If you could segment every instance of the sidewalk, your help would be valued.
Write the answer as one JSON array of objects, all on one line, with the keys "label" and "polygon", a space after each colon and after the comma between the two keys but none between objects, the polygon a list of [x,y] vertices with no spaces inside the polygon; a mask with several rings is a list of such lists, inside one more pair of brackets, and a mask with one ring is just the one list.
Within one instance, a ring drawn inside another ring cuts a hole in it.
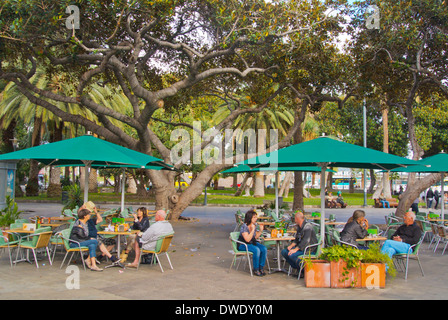
[{"label": "sidewalk", "polygon": [[[172,243],[170,255],[174,270],[170,270],[165,255],[161,259],[165,272],[161,273],[159,266],[141,265],[140,270],[112,268],[100,272],[84,271],[80,265],[80,289],[67,289],[66,280],[70,285],[71,273],[59,268],[64,255],[58,253],[51,267],[45,257],[40,262],[40,268],[24,262],[10,269],[7,253],[2,254],[0,261],[0,299],[98,299],[117,300],[128,299],[217,300],[268,300],[311,299],[315,300],[328,299],[370,299],[374,300],[403,299],[448,299],[448,255],[442,256],[440,246],[436,254],[426,249],[429,243],[424,243],[420,254],[425,275],[423,278],[416,262],[411,260],[408,281],[404,281],[404,274],[399,272],[394,280],[388,277],[385,289],[314,289],[305,287],[303,279],[299,280],[282,273],[276,273],[259,278],[250,276],[249,271],[242,268],[242,263],[239,270],[228,270],[232,259],[230,243],[228,239],[229,234],[234,228],[234,213],[239,208],[199,207],[190,207],[185,211],[184,216],[197,218],[193,221],[180,221],[172,223],[176,233]],[[59,214],[61,205],[40,203],[19,203],[19,210],[30,210],[23,216],[32,215],[54,216]],[[365,208],[370,223],[384,223],[384,215],[389,213],[390,209]],[[335,213],[338,221],[346,221],[355,209],[328,209],[327,213]]]}]

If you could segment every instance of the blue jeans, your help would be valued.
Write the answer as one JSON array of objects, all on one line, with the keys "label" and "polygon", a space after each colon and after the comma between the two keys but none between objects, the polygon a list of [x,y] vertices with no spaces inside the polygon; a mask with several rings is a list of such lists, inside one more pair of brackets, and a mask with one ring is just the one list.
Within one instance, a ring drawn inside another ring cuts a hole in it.
[{"label": "blue jeans", "polygon": [[[91,258],[96,257],[96,249],[98,245],[98,241],[95,239],[91,239],[81,242],[80,241],[80,246],[83,247],[88,247],[89,251],[89,254]],[[73,248],[78,248],[78,244],[74,243],[70,243],[70,247]]]},{"label": "blue jeans", "polygon": [[304,252],[299,250],[296,252],[288,256],[289,250],[286,248],[281,251],[281,254],[285,259],[291,266],[292,268],[299,269],[299,262],[300,264],[298,257],[304,254]]},{"label": "blue jeans", "polygon": [[392,259],[393,254],[398,254],[407,253],[411,245],[407,243],[393,240],[386,240],[383,245],[380,252],[388,254]]},{"label": "blue jeans", "polygon": [[[255,270],[259,270],[263,268],[264,267],[267,255],[267,249],[264,245],[260,243],[256,243],[255,245],[251,244],[247,244],[248,251],[253,253],[253,269]],[[238,250],[243,251],[247,250],[246,249],[244,245],[240,244],[238,248]]]},{"label": "blue jeans", "polygon": [[387,204],[387,208],[390,208],[390,205],[388,201],[382,200],[381,201],[381,202],[383,206],[384,209],[386,206],[385,205]]}]

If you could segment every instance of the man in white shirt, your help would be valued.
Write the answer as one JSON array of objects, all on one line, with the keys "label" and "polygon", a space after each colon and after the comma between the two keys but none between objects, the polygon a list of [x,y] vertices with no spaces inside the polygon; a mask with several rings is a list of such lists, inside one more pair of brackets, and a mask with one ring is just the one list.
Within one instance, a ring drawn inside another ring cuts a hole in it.
[{"label": "man in white shirt", "polygon": [[137,267],[139,262],[140,254],[140,246],[145,250],[154,250],[158,239],[163,235],[173,233],[174,231],[170,222],[165,220],[166,218],[166,212],[163,210],[157,210],[155,217],[155,223],[150,226],[144,233],[138,233],[139,239],[135,243],[135,248],[134,246],[135,253],[135,257],[134,262],[127,265],[127,267]]}]

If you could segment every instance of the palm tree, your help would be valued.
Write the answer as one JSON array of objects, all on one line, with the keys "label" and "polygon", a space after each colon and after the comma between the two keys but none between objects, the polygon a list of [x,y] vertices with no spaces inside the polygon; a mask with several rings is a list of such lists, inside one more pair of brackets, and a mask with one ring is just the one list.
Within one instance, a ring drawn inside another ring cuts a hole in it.
[{"label": "palm tree", "polygon": [[[2,128],[7,128],[14,123],[15,119],[22,119],[23,122],[32,133],[31,143],[25,147],[31,147],[40,144],[43,136],[47,134],[49,142],[55,142],[63,139],[64,134],[68,138],[77,136],[79,128],[76,125],[66,124],[58,117],[46,109],[32,103],[20,92],[15,84],[11,82],[7,84],[2,93],[3,98],[0,104],[0,116]],[[114,91],[109,87],[102,87],[98,85],[93,85],[92,89],[89,93],[90,98],[95,101],[115,110],[131,110],[128,100],[123,97],[123,94]],[[56,92],[63,92],[66,94],[74,89],[72,85],[66,85],[62,74],[58,74],[52,75],[51,79],[47,76],[43,70],[38,69],[35,74],[30,80],[33,85],[46,90],[50,89]],[[70,113],[79,115],[95,122],[99,123],[97,116],[91,111],[76,104],[70,104],[52,101],[52,103],[62,110]],[[60,180],[60,168],[51,167],[49,185],[47,191],[48,196],[59,196],[61,191]],[[37,178],[39,170],[37,162],[31,161],[30,168],[29,181],[27,185],[27,195],[38,195],[38,190]],[[96,170],[92,170],[91,179],[91,185],[88,189],[93,189],[97,188],[96,175]],[[110,120],[119,127],[123,125],[119,121]]]},{"label": "palm tree", "polygon": [[[278,104],[277,106],[263,109],[260,113],[248,113],[240,115],[235,121],[233,129],[241,129],[243,132],[238,136],[236,138],[240,143],[243,138],[244,131],[250,129],[254,129],[257,136],[257,153],[262,154],[267,147],[267,142],[270,141],[270,130],[274,129],[278,130],[278,140],[287,135],[289,129],[294,123],[294,116],[290,110],[284,106]],[[265,184],[264,180],[264,176],[262,172],[256,172],[254,180],[254,197],[263,197]],[[219,107],[213,118],[215,123],[219,123],[221,119],[224,119],[230,112],[227,106]],[[266,135],[262,134],[260,130],[264,130],[266,130]],[[254,103],[250,103],[253,108]],[[248,99],[249,97],[243,98]]]}]

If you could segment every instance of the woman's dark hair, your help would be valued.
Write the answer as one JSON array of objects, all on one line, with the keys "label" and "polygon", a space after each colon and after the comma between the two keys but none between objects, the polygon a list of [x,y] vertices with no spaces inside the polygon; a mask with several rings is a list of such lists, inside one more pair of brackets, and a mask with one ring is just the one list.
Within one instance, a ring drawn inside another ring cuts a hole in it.
[{"label": "woman's dark hair", "polygon": [[253,210],[248,210],[250,211],[246,212],[244,222],[246,225],[250,225],[252,220],[252,217],[258,214]]},{"label": "woman's dark hair", "polygon": [[79,211],[78,214],[78,219],[83,219],[89,214],[91,214],[90,210],[86,209],[83,209]]},{"label": "woman's dark hair", "polygon": [[136,210],[139,211],[140,209],[141,213],[142,211],[143,217],[147,217],[147,209],[145,207],[141,207]]}]

